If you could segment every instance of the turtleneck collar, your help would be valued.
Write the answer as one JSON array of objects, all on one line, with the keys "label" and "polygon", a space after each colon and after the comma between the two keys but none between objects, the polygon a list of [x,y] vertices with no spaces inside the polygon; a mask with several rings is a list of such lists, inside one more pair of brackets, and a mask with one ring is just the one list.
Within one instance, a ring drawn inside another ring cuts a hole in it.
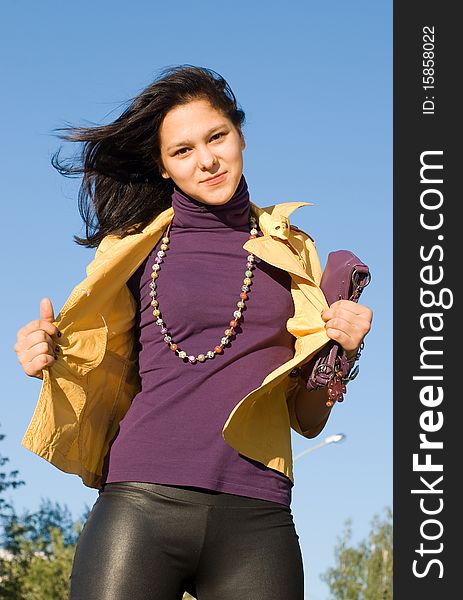
[{"label": "turtleneck collar", "polygon": [[248,187],[243,174],[233,195],[227,203],[220,205],[211,205],[200,202],[176,187],[175,186],[172,195],[172,206],[174,210],[174,216],[172,222],[172,228],[197,228],[206,229],[247,227],[249,223],[250,207],[250,201]]}]

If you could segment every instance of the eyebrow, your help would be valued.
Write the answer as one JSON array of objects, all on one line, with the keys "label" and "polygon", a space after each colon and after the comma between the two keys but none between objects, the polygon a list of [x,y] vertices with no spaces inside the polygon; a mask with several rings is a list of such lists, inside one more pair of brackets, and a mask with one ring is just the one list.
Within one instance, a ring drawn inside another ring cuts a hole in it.
[{"label": "eyebrow", "polygon": [[[166,151],[169,151],[173,149],[178,147],[191,145],[191,141],[189,140],[185,140],[187,141],[178,142],[169,146]],[[206,136],[212,135],[211,134],[211,133],[217,130],[227,126],[226,122],[221,124],[213,127],[206,132]]]}]

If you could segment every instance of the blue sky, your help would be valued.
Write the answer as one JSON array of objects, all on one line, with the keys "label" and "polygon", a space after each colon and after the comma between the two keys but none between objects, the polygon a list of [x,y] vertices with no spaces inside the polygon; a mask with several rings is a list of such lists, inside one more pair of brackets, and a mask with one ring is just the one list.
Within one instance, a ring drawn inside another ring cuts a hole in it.
[{"label": "blue sky", "polygon": [[[358,378],[350,384],[344,403],[335,406],[325,430],[315,440],[307,440],[293,432],[293,450],[296,455],[334,433],[345,433],[346,441],[317,449],[296,461],[292,508],[304,558],[307,599],[326,600],[329,592],[318,575],[334,562],[334,546],[347,518],[352,518],[355,541],[366,536],[373,515],[392,503],[392,3],[381,1],[277,2],[185,3],[82,1],[78,4],[50,2],[3,3],[1,25],[2,74],[1,149],[3,231],[2,246],[4,287],[1,297],[2,402],[0,412],[0,431],[7,436],[0,449],[27,484],[9,495],[18,510],[37,508],[43,496],[67,505],[76,517],[96,500],[97,491],[85,487],[77,477],[62,473],[20,445],[37,400],[41,382],[24,376],[12,349],[18,328],[37,316],[40,298],[50,296],[57,314],[74,285],[81,280],[94,252],[75,245],[71,235],[82,232],[77,206],[78,181],[66,180],[51,167],[50,156],[62,143],[52,132],[55,127],[107,122],[119,115],[123,102],[139,93],[163,67],[187,63],[212,68],[227,79],[246,114],[244,168],[252,201],[261,206],[298,200],[315,203],[292,214],[291,222],[314,236],[323,266],[330,250],[351,249],[371,267],[372,281],[360,300],[373,309],[373,328],[367,337]],[[66,144],[62,149],[67,156],[75,150]]]}]

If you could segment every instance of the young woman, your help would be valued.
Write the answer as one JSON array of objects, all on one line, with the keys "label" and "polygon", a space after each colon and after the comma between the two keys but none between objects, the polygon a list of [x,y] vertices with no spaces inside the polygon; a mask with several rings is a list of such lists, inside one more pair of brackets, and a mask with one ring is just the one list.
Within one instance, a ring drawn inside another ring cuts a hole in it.
[{"label": "young woman", "polygon": [[76,286],[56,319],[49,298],[42,299],[39,318],[19,330],[15,350],[26,375],[43,378],[40,399],[22,444],[66,472],[79,474],[85,484],[100,491],[78,541],[71,577],[70,600],[178,600],[187,590],[200,600],[303,600],[303,562],[290,507],[293,482],[290,427],[308,439],[319,434],[329,417],[326,389],[307,391],[301,366],[332,338],[338,340],[353,361],[372,320],[370,308],[344,299],[328,306],[319,286],[322,271],[312,238],[288,222],[290,213],[308,202],[289,202],[262,208],[252,202],[243,172],[244,115],[225,79],[208,69],[184,65],[164,70],[113,123],[99,127],[75,128],[63,139],[84,142],[81,164],[64,168],[55,155],[53,163],[63,174],[80,173],[84,176],[78,203],[86,226],[86,236],[75,241],[98,249],[83,281]]}]

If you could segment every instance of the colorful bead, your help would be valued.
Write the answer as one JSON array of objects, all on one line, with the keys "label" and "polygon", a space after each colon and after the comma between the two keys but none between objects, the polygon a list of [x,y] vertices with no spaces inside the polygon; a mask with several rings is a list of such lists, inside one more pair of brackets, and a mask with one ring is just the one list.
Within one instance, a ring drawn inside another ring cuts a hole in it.
[{"label": "colorful bead", "polygon": [[[225,336],[221,338],[220,344],[214,347],[214,351],[210,350],[205,354],[200,354],[196,357],[193,355],[188,355],[184,350],[179,350],[178,345],[174,343],[166,325],[160,316],[161,312],[158,307],[159,303],[156,298],[157,294],[156,289],[157,287],[156,280],[159,276],[160,266],[168,250],[170,225],[169,226],[167,232],[162,239],[162,243],[152,266],[150,287],[151,305],[156,308],[153,311],[153,316],[158,317],[155,321],[156,325],[160,326],[164,341],[172,351],[177,352],[178,357],[182,359],[187,358],[190,364],[194,364],[197,362],[204,362],[208,359],[214,358],[216,354],[222,354],[224,347],[229,345],[235,329],[238,324],[238,320],[242,315],[241,309],[245,308],[245,301],[248,297],[246,293],[250,290],[252,271],[255,267],[254,263],[255,257],[251,252],[247,257],[245,276],[241,289],[240,300],[236,303],[239,310],[235,310],[233,314],[234,318],[229,323],[230,327],[225,330]],[[258,231],[257,219],[251,214],[249,218],[250,226],[250,234],[248,239],[253,239],[257,237]]]}]

